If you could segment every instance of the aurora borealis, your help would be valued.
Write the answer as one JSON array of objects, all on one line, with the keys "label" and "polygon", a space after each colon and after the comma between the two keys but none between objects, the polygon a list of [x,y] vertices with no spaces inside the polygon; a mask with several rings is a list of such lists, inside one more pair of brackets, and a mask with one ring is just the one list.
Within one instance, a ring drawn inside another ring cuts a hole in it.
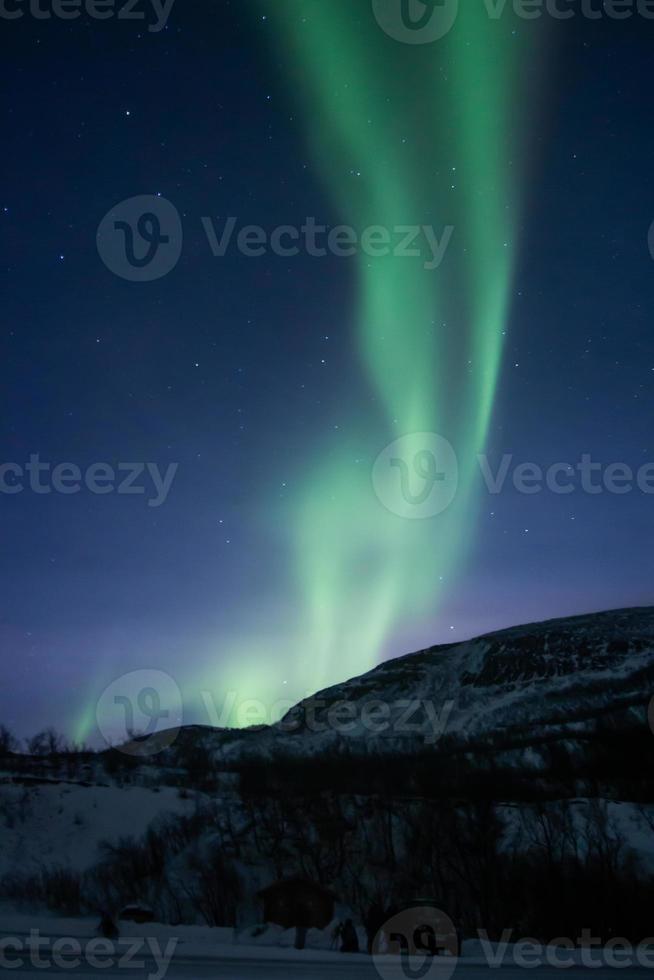
[{"label": "aurora borealis", "polygon": [[[646,409],[654,374],[646,312],[654,290],[647,235],[654,208],[636,189],[647,181],[654,151],[636,121],[647,106],[642,84],[650,50],[633,23],[526,21],[460,1],[453,28],[433,43],[406,44],[384,33],[368,0],[252,0],[182,9],[178,0],[160,33],[130,23],[16,21],[10,69],[18,79],[29,60],[31,83],[14,85],[1,104],[21,166],[4,174],[7,288],[4,461],[23,463],[32,454],[81,467],[131,461],[178,469],[164,505],[153,509],[138,495],[1,494],[6,592],[0,635],[12,678],[0,695],[0,714],[22,734],[51,723],[78,740],[94,738],[96,700],[121,673],[152,669],[169,673],[183,693],[186,721],[207,721],[206,697],[291,701],[416,648],[527,620],[646,602],[652,560],[641,532],[650,501],[642,495],[490,495],[479,476],[478,453],[547,465],[591,452],[605,463],[623,460],[637,467],[653,453]],[[140,195],[161,196],[178,211],[185,235],[180,259],[172,272],[152,282],[124,282],[103,264],[95,243],[98,225],[117,203]],[[231,215],[240,227],[301,228],[307,221],[402,239],[401,228],[427,228],[443,250],[433,268],[429,239],[418,235],[419,254],[277,254],[212,253],[205,234],[209,215],[219,236]],[[421,519],[383,504],[390,491],[419,502],[423,488],[442,477],[430,433],[449,441],[459,462],[456,492],[444,511]],[[47,155],[48,182],[36,162]],[[615,185],[628,166],[635,179]]]},{"label": "aurora borealis", "polygon": [[[361,256],[358,264],[356,344],[367,383],[376,395],[372,419],[356,419],[351,444],[327,451],[325,464],[315,466],[296,505],[300,520],[295,547],[308,624],[300,634],[315,653],[307,683],[335,683],[345,664],[353,674],[372,668],[384,643],[406,616],[413,619],[437,608],[443,580],[455,578],[467,551],[467,539],[474,526],[471,461],[484,449],[506,330],[521,193],[522,118],[530,87],[524,76],[526,42],[515,39],[510,22],[490,26],[484,7],[467,5],[446,42],[444,57],[436,63],[433,50],[400,45],[354,14],[350,1],[293,0],[280,6],[277,17],[293,66],[292,81],[303,80],[303,102],[314,154],[341,217],[359,227],[397,228],[426,223],[455,226],[454,248],[438,271],[424,269],[424,257]],[[381,510],[370,494],[370,462],[389,440],[408,436],[408,462],[421,453],[421,433],[446,433],[464,462],[457,504],[427,530]]]}]

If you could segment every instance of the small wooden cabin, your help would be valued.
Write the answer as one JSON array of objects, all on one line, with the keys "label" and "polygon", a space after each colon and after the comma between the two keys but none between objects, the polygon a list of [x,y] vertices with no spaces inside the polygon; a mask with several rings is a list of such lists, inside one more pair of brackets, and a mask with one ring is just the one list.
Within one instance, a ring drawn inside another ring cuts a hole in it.
[{"label": "small wooden cabin", "polygon": [[279,925],[286,929],[295,927],[324,929],[334,918],[335,897],[332,892],[312,880],[295,877],[276,882],[259,892],[259,896],[263,901],[263,918],[265,922]]}]

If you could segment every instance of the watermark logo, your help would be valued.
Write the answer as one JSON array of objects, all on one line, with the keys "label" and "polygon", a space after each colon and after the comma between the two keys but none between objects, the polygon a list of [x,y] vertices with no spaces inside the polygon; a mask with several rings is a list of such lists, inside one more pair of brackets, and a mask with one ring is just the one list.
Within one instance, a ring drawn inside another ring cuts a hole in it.
[{"label": "watermark logo", "polygon": [[[654,20],[654,3],[650,0],[477,0],[479,14],[492,22],[499,22],[504,16],[512,16],[523,21],[537,21],[547,18],[557,21],[568,21],[581,18],[592,21],[605,19],[623,21],[638,17],[649,21]],[[372,0],[374,16],[385,33],[397,41],[408,44],[425,44],[434,42],[446,36],[455,24],[459,11],[458,0]]]},{"label": "watermark logo", "polygon": [[[279,225],[270,229],[255,224],[241,224],[237,216],[230,216],[221,222],[203,214],[194,230],[201,233],[213,258],[220,259],[234,251],[247,258],[260,259],[270,255],[285,259],[297,256],[351,258],[362,255],[372,259],[396,258],[417,261],[426,272],[440,269],[450,246],[455,229],[453,225],[444,225],[442,229],[422,224],[370,225],[360,229],[347,225],[329,226],[308,215],[300,225]],[[96,238],[99,255],[106,266],[119,277],[132,281],[147,282],[162,278],[175,268],[181,255],[183,240],[182,222],[179,213],[172,203],[161,197],[143,195],[121,202],[109,211],[99,225]]]},{"label": "watermark logo", "polygon": [[168,274],[177,264],[182,253],[183,235],[181,219],[177,210],[166,198],[150,195],[141,195],[123,201],[110,210],[101,221],[97,233],[96,241],[99,254],[107,268],[121,278],[135,282],[147,282],[159,279]]},{"label": "watermark logo", "polygon": [[374,464],[372,474],[373,487],[378,498],[387,510],[398,516],[411,519],[426,519],[434,517],[447,509],[455,498],[458,485],[458,463],[455,451],[449,441],[435,433],[423,432],[406,435],[394,441],[381,452]]},{"label": "watermark logo", "polygon": [[[531,461],[521,462],[510,452],[493,459],[485,454],[477,454],[473,462],[484,491],[494,497],[510,491],[529,497],[545,493],[563,496],[581,493],[593,496],[609,495],[622,496],[637,492],[647,496],[654,496],[654,461],[643,463],[637,468],[623,462],[599,462],[589,453],[582,453],[576,462],[561,461],[544,465]],[[458,462],[456,452],[449,441],[436,433],[415,433],[400,438],[385,448],[376,459],[372,471],[373,488],[379,500],[392,514],[409,519],[424,519],[436,516],[448,508],[456,496],[458,485]]]},{"label": "watermark logo", "polygon": [[403,910],[387,920],[377,933],[373,941],[372,950],[373,965],[382,980],[397,980],[401,976],[413,980],[448,980],[453,974],[458,963],[459,943],[457,932],[453,922],[444,912],[433,906],[417,906]]},{"label": "watermark logo", "polygon": [[446,36],[454,25],[458,14],[458,0],[372,0],[373,11],[378,24],[388,36],[403,43],[412,44],[423,44],[432,43]]},{"label": "watermark logo", "polygon": [[155,755],[173,744],[183,723],[183,705],[181,692],[175,680],[168,674],[160,670],[144,669],[125,674],[110,684],[101,695],[96,705],[96,720],[98,729],[108,745],[113,746],[125,754],[142,757]]}]

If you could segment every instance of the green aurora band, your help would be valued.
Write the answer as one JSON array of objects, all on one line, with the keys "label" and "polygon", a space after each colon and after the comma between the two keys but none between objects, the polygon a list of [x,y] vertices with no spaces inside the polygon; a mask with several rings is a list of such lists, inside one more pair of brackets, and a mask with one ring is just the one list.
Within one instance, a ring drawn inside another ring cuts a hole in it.
[{"label": "green aurora band", "polygon": [[[451,246],[438,270],[424,269],[425,255],[358,258],[358,348],[377,412],[368,420],[369,408],[357,415],[356,430],[320,452],[293,503],[297,580],[305,613],[296,668],[308,691],[372,668],[397,627],[436,614],[444,583],[451,584],[469,547],[476,511],[472,482],[477,453],[483,451],[491,418],[509,312],[524,162],[521,156],[527,65],[534,75],[534,59],[509,16],[492,22],[482,1],[463,0],[454,29],[439,42],[408,46],[387,36],[376,23],[369,3],[352,0],[280,0],[270,18],[279,30],[284,67],[301,96],[313,154],[341,219],[358,229],[433,224],[439,239],[446,225],[455,227]],[[459,490],[449,510],[428,521],[406,520],[387,511],[373,495],[370,473],[373,461],[388,442],[404,435],[408,461],[425,445],[420,433],[436,431],[455,446],[459,462]]]},{"label": "green aurora band", "polygon": [[[277,623],[256,612],[252,633],[219,639],[222,667],[216,668],[217,647],[207,650],[202,682],[196,675],[191,701],[204,686],[220,698],[230,691],[268,703],[278,694],[293,702],[330,684],[371,669],[407,624],[419,635],[421,623],[433,625],[444,590],[451,587],[470,549],[478,502],[473,480],[477,453],[483,451],[492,414],[508,319],[524,182],[523,138],[537,72],[537,52],[508,13],[492,21],[482,0],[462,0],[455,26],[444,39],[425,45],[406,45],[387,36],[375,21],[369,0],[277,0],[265,10],[292,99],[300,102],[314,160],[340,219],[360,231],[370,226],[432,225],[440,239],[445,226],[455,227],[451,242],[439,269],[424,269],[425,256],[358,256],[357,265],[356,351],[364,373],[359,392],[347,392],[348,423],[289,479],[292,492],[281,513],[271,513],[272,488],[262,504],[262,523],[290,526],[295,599]],[[409,459],[422,448],[422,432],[439,432],[454,445],[459,460],[459,484],[455,502],[443,513],[429,520],[408,520],[385,509],[374,493],[371,476],[374,460],[389,442],[406,436]],[[90,714],[85,710],[77,737],[88,734]]]}]

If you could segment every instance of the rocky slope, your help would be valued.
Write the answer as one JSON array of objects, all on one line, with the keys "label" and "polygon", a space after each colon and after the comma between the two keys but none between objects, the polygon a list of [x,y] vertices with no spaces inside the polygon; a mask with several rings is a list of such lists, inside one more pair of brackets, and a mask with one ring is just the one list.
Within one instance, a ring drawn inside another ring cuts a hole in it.
[{"label": "rocky slope", "polygon": [[312,755],[346,744],[351,751],[374,749],[391,752],[448,742],[466,744],[488,741],[527,744],[549,738],[579,738],[603,724],[646,727],[648,703],[654,691],[654,606],[606,612],[510,628],[461,643],[437,646],[384,663],[368,673],[321,692],[299,704],[276,726],[246,732],[197,730],[196,737],[228,761],[279,754]]}]

